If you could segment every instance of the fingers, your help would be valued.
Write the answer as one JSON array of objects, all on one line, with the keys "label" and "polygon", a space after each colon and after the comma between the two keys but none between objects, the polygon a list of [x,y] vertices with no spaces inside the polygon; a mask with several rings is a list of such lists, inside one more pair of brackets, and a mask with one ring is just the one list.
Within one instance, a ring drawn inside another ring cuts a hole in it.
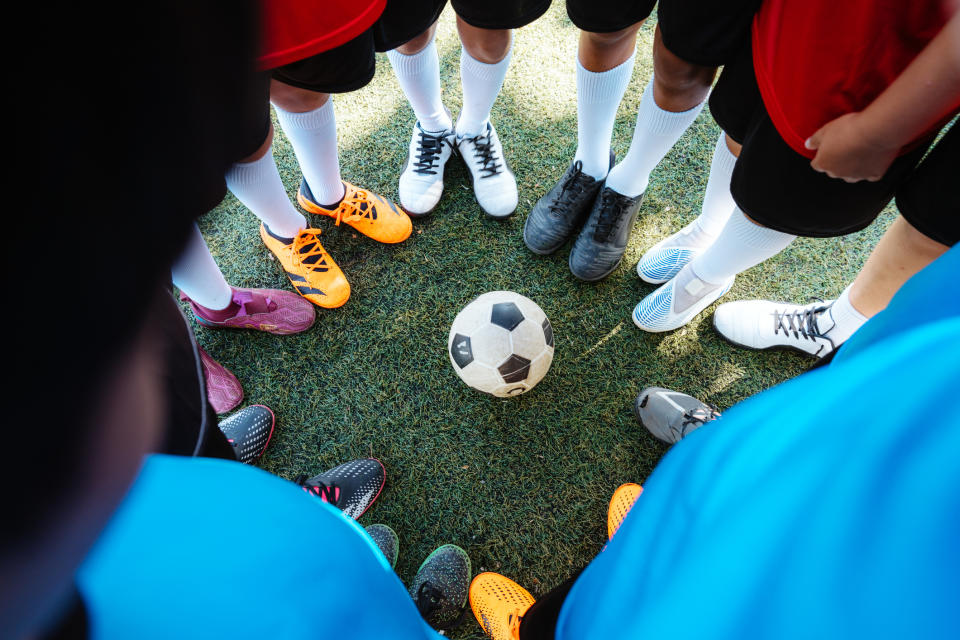
[{"label": "fingers", "polygon": [[814,150],[819,149],[823,135],[824,129],[827,127],[822,127],[817,131],[805,141],[805,146],[807,149]]}]

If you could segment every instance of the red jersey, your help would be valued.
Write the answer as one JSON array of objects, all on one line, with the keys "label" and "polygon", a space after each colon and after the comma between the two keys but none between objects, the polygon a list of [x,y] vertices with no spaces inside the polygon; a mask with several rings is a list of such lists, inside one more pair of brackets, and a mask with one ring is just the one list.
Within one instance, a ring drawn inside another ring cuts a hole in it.
[{"label": "red jersey", "polygon": [[262,36],[260,66],[264,69],[274,68],[310,57],[341,45],[358,36],[372,26],[382,13],[386,5],[386,0],[261,0]]},{"label": "red jersey", "polygon": [[[885,90],[936,35],[950,18],[944,0],[764,0],[753,22],[753,61],[760,92],[769,115],[781,136],[796,152],[812,159],[816,152],[805,148],[804,142],[826,123],[844,114],[863,110]],[[933,133],[948,120],[948,116],[943,120],[931,124],[928,133]]]}]

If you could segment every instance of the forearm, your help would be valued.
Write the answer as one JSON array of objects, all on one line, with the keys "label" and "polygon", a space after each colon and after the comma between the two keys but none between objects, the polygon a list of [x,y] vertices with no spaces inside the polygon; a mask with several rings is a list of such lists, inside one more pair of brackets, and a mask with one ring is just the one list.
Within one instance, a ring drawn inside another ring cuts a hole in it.
[{"label": "forearm", "polygon": [[878,137],[877,142],[891,148],[900,148],[913,142],[933,125],[949,115],[960,103],[960,12],[957,12],[938,34],[888,88],[862,112],[864,122]]}]

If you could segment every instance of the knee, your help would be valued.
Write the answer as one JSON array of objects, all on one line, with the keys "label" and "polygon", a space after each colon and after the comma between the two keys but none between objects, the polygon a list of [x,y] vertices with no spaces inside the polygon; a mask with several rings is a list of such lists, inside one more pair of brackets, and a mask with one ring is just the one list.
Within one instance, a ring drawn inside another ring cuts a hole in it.
[{"label": "knee", "polygon": [[433,41],[436,25],[434,24],[420,35],[401,45],[396,48],[398,52],[404,55],[414,55],[420,52],[428,46]]},{"label": "knee", "polygon": [[639,23],[618,31],[606,33],[598,33],[582,31],[582,38],[585,44],[594,49],[606,49],[618,47],[626,44],[634,39],[641,23]]},{"label": "knee", "polygon": [[321,93],[296,87],[274,80],[271,84],[270,98],[272,103],[277,107],[285,111],[293,113],[303,113],[316,110],[323,106],[329,100],[329,94]]},{"label": "knee", "polygon": [[716,68],[703,66],[690,63],[680,58],[671,52],[664,46],[661,37],[656,37],[653,56],[654,68],[654,74],[657,84],[665,91],[672,93],[704,92],[710,89],[716,73]]},{"label": "knee", "polygon": [[464,47],[469,55],[478,61],[488,64],[495,64],[503,60],[510,51],[511,43],[511,35],[509,30],[483,30],[487,33],[468,39],[463,40]]}]

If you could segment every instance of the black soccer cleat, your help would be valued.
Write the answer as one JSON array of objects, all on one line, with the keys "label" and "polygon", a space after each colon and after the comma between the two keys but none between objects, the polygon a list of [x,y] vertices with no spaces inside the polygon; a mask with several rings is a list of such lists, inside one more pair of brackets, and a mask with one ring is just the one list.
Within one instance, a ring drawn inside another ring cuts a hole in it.
[{"label": "black soccer cleat", "polygon": [[246,464],[252,464],[264,453],[271,439],[275,424],[275,418],[272,410],[263,405],[251,405],[230,416],[219,423],[219,427],[226,437],[239,461]]},{"label": "black soccer cleat", "polygon": [[319,475],[308,478],[305,474],[294,480],[307,492],[340,509],[348,516],[357,519],[370,507],[380,494],[385,483],[385,469],[378,459],[368,458],[347,462]]},{"label": "black soccer cleat", "polygon": [[409,588],[409,592],[421,615],[435,630],[446,630],[458,626],[465,619],[472,569],[468,554],[456,545],[446,544],[433,551],[421,565]]},{"label": "black soccer cleat", "polygon": [[382,524],[373,524],[364,528],[367,533],[375,543],[392,568],[394,568],[398,559],[399,547],[399,540],[397,534],[389,526]]},{"label": "black soccer cleat", "polygon": [[[604,182],[582,172],[582,162],[576,161],[569,166],[563,176],[545,195],[541,197],[530,212],[525,223],[523,235],[526,246],[533,252],[539,255],[548,255],[562,247],[567,241],[583,224]],[[611,168],[614,162],[614,157],[611,151]]]},{"label": "black soccer cleat", "polygon": [[571,273],[579,279],[588,282],[598,281],[610,275],[619,265],[625,252],[629,238],[638,214],[643,195],[632,198],[621,194],[604,185],[595,201],[587,221],[576,240],[569,257],[569,266]]}]

